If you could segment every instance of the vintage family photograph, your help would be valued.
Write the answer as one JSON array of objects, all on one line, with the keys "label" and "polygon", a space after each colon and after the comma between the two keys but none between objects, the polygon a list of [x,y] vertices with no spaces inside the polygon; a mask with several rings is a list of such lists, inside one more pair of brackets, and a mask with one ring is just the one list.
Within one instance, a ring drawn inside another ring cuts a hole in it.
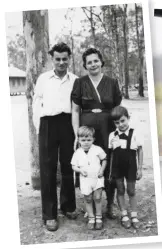
[{"label": "vintage family photograph", "polygon": [[6,37],[6,46],[8,62],[8,80],[11,109],[16,182],[20,241],[20,245],[32,245],[54,243],[58,248],[65,247],[64,241],[69,243],[66,248],[79,247],[77,243],[82,242],[81,246],[102,245],[123,244],[151,242],[159,241],[160,236],[158,212],[161,190],[159,183],[160,173],[156,119],[156,113],[151,107],[155,109],[154,82],[148,77],[152,74],[151,47],[145,37],[150,40],[148,12],[147,5],[140,1],[123,1],[119,4],[111,3],[76,7],[41,9],[5,13]]}]

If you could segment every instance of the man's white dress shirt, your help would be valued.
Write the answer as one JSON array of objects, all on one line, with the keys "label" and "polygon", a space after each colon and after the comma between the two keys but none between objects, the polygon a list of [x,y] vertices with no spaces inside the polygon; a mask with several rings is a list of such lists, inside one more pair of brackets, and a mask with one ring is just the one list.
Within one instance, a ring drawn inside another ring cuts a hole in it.
[{"label": "man's white dress shirt", "polygon": [[44,116],[53,116],[62,113],[62,112],[67,113],[71,113],[71,93],[75,79],[77,78],[77,76],[69,72],[61,79],[55,74],[54,70],[50,70],[50,71],[44,73],[40,75],[36,83],[35,90],[34,88],[33,109],[33,118],[34,126],[36,127],[37,135],[39,132],[40,118]]}]

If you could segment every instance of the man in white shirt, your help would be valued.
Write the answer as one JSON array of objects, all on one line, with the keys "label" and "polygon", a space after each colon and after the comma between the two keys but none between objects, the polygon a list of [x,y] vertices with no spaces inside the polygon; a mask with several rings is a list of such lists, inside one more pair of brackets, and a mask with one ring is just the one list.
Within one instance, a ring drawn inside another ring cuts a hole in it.
[{"label": "man in white shirt", "polygon": [[58,214],[57,189],[57,173],[58,155],[61,168],[61,180],[60,203],[60,209],[67,217],[72,219],[76,218],[75,208],[76,210],[75,196],[75,192],[71,162],[73,152],[74,136],[71,120],[71,93],[73,86],[73,84],[77,76],[67,71],[70,61],[71,52],[69,47],[64,43],[58,43],[52,47],[49,53],[51,55],[54,69],[40,75],[36,84],[33,102],[33,120],[36,130],[39,135],[39,148],[40,170],[41,187],[42,207],[42,217],[48,230],[53,231],[58,230],[57,212]]}]

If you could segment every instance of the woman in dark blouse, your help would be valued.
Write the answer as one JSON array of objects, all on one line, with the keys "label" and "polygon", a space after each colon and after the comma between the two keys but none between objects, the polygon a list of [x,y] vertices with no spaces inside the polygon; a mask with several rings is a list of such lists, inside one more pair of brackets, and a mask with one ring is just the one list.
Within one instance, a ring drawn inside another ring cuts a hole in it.
[{"label": "woman in dark blouse", "polygon": [[[97,50],[93,48],[88,48],[83,54],[83,64],[84,68],[88,71],[88,75],[82,77],[75,80],[74,85],[71,96],[72,100],[72,123],[76,139],[75,138],[74,149],[76,149],[77,141],[77,130],[80,125],[84,125],[91,126],[95,128],[95,142],[97,145],[102,147],[107,154],[109,159],[108,146],[108,137],[110,133],[115,129],[114,125],[110,117],[110,113],[113,107],[120,105],[122,98],[121,92],[120,92],[117,80],[110,78],[102,73],[102,68],[104,64],[101,53]],[[112,206],[114,200],[115,188],[115,183],[108,183],[109,165],[109,160],[107,166],[105,173],[105,189],[107,197],[108,205],[108,216],[111,218],[117,218],[113,211]]]}]

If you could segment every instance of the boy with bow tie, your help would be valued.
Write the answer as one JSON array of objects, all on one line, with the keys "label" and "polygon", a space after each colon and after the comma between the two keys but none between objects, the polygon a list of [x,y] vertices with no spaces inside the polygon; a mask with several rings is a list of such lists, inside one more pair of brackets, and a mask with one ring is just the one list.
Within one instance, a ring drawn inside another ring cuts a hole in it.
[{"label": "boy with bow tie", "polygon": [[[112,110],[111,115],[112,118],[116,127],[116,130],[110,134],[109,139],[109,148],[111,151],[110,170],[109,179],[113,178],[116,180],[117,190],[117,197],[118,203],[121,213],[121,223],[123,227],[128,228],[132,225],[135,229],[139,229],[140,223],[137,217],[137,202],[136,198],[135,189],[136,180],[140,180],[142,176],[143,152],[141,140],[135,129],[129,128],[129,121],[130,117],[126,108],[121,106],[117,106]],[[126,179],[127,187],[127,193],[129,197],[129,201],[131,210],[131,220],[129,219],[127,211],[125,205],[125,186],[124,179]]]}]

